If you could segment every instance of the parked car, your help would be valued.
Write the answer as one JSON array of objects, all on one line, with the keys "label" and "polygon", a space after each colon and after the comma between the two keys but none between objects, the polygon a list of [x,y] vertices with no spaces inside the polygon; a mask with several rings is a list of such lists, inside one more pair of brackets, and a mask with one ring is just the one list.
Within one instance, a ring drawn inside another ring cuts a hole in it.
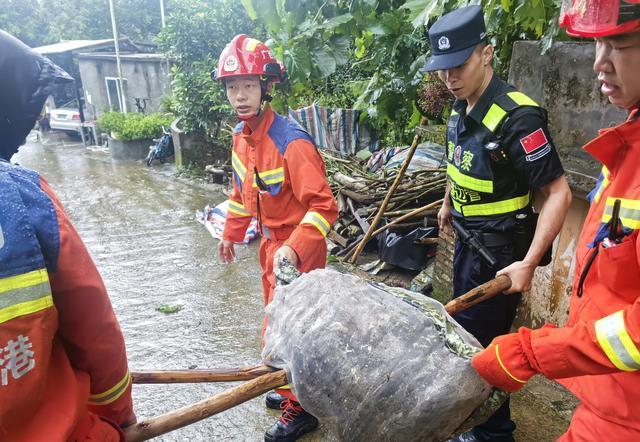
[{"label": "parked car", "polygon": [[81,125],[80,114],[78,109],[76,100],[72,100],[62,106],[50,110],[50,119],[49,124],[52,130],[61,130],[74,135],[79,135],[81,130]]}]

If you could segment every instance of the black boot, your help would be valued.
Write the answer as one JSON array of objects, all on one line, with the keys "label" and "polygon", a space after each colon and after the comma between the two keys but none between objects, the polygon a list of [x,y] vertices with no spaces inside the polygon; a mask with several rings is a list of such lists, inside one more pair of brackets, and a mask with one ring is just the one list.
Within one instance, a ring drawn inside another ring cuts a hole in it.
[{"label": "black boot", "polygon": [[282,405],[284,411],[279,419],[265,434],[265,442],[291,442],[295,441],[303,435],[316,429],[318,425],[318,421],[314,416],[303,410],[299,403],[287,399]]},{"label": "black boot", "polygon": [[488,434],[476,428],[463,433],[455,437],[448,440],[447,442],[514,442],[514,438],[512,433],[499,433]]},{"label": "black boot", "polygon": [[271,391],[267,393],[265,403],[266,403],[266,407],[271,409],[280,410],[284,408],[282,405],[287,399],[287,398],[279,394],[275,391]]}]

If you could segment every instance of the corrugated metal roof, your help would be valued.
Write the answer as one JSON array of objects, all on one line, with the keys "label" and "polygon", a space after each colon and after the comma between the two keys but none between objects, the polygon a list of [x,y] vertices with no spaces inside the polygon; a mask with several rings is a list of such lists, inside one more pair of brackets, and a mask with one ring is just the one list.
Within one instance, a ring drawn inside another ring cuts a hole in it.
[{"label": "corrugated metal roof", "polygon": [[113,39],[103,39],[101,40],[70,40],[34,48],[34,50],[40,54],[45,55],[61,54],[62,53],[84,49],[90,49],[97,46],[113,43]]}]

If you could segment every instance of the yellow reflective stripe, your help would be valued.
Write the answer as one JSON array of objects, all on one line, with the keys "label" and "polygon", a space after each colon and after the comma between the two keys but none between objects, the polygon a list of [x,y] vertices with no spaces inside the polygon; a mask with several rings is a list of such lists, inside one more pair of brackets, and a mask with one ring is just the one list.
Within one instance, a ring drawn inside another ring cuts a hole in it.
[{"label": "yellow reflective stripe", "polygon": [[234,150],[232,153],[232,167],[238,176],[240,177],[241,181],[244,181],[246,174],[247,169],[246,168]]},{"label": "yellow reflective stripe", "polygon": [[331,226],[329,222],[322,216],[318,213],[309,211],[305,215],[300,224],[310,224],[316,227],[320,231],[322,235],[326,237],[330,230]]},{"label": "yellow reflective stripe", "polygon": [[453,200],[454,209],[464,216],[484,216],[495,215],[513,212],[524,208],[528,206],[530,199],[529,193],[525,195],[506,200],[489,203],[479,204],[463,205]]},{"label": "yellow reflective stripe", "polygon": [[457,112],[453,109],[452,108],[450,115],[451,116],[459,115],[458,112]]},{"label": "yellow reflective stripe", "polygon": [[594,196],[594,200],[595,202],[599,202],[601,196],[605,188],[608,186],[609,182],[609,174],[608,170],[605,165],[604,167],[603,165],[602,171],[603,177],[604,177],[595,195]]},{"label": "yellow reflective stripe", "polygon": [[129,385],[130,381],[130,374],[127,369],[125,376],[115,385],[106,391],[102,393],[90,395],[89,399],[89,403],[93,405],[106,405],[111,403],[117,400],[126,390]]},{"label": "yellow reflective stripe", "polygon": [[251,214],[245,208],[242,204],[232,200],[229,200],[228,211],[234,214],[241,216],[250,216]]},{"label": "yellow reflective stripe", "polygon": [[40,269],[28,273],[0,279],[0,293],[13,290],[34,286],[49,281],[47,269]]},{"label": "yellow reflective stripe", "polygon": [[521,380],[510,373],[510,372],[505,366],[501,360],[500,356],[499,355],[499,344],[495,344],[495,352],[497,360],[499,364],[507,375],[516,381],[525,385],[526,381]]},{"label": "yellow reflective stripe", "polygon": [[529,97],[523,93],[518,91],[514,91],[507,94],[510,98],[520,106],[534,106],[539,107],[539,104]]},{"label": "yellow reflective stripe", "polygon": [[38,299],[17,304],[1,309],[0,310],[0,324],[20,316],[22,316],[40,311],[54,306],[51,294],[50,294]]},{"label": "yellow reflective stripe", "polygon": [[285,385],[280,387],[277,387],[277,390],[290,390],[291,388],[290,384]]},{"label": "yellow reflective stripe", "polygon": [[487,193],[493,193],[493,181],[474,178],[470,176],[466,175],[461,172],[452,164],[448,163],[447,168],[447,174],[450,178],[454,182],[461,187],[480,192]]},{"label": "yellow reflective stripe", "polygon": [[640,229],[640,200],[634,200],[621,198],[607,197],[606,204],[602,217],[602,222],[606,223],[611,219],[614,203],[618,198],[621,202],[620,213],[619,218],[624,226],[631,229]]},{"label": "yellow reflective stripe", "polygon": [[[284,169],[285,168],[281,167],[276,169],[264,171],[258,171],[260,177],[265,184],[269,185],[284,182]],[[254,179],[253,187],[257,187],[257,183],[255,177]]]},{"label": "yellow reflective stripe", "polygon": [[609,359],[619,370],[626,371],[635,371],[640,369],[640,352],[629,335],[625,327],[623,311],[621,310],[613,314],[599,320],[595,324],[596,337],[601,347]]},{"label": "yellow reflective stripe", "polygon": [[489,110],[481,122],[493,133],[497,127],[506,115],[507,113],[506,111],[496,104],[495,103],[491,105]]},{"label": "yellow reflective stripe", "polygon": [[0,323],[6,322],[17,317],[37,312],[54,306],[50,287],[47,269],[40,269],[28,273],[0,279]]}]

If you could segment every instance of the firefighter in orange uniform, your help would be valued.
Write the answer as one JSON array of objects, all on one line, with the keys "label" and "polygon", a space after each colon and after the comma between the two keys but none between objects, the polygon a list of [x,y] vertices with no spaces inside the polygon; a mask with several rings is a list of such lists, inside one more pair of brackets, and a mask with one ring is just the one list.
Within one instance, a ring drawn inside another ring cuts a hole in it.
[{"label": "firefighter in orange uniform", "polygon": [[474,357],[472,364],[486,381],[509,392],[519,390],[533,374],[540,373],[563,384],[582,401],[573,416],[569,430],[558,440],[565,441],[608,441],[625,442],[640,441],[640,288],[640,174],[638,170],[640,159],[640,0],[566,0],[561,15],[561,24],[574,36],[596,37],[596,56],[594,67],[603,93],[613,105],[630,111],[627,121],[615,127],[601,130],[599,136],[585,146],[585,150],[603,163],[602,174],[594,191],[590,194],[591,204],[576,250],[575,271],[567,326],[559,328],[550,325],[537,330],[521,328],[518,332],[496,338],[488,348]]},{"label": "firefighter in orange uniform", "polygon": [[[224,262],[234,261],[234,242],[241,242],[253,216],[258,218],[262,236],[259,255],[262,272],[263,297],[265,306],[273,300],[275,285],[274,269],[282,258],[288,258],[302,273],[324,267],[326,262],[326,236],[337,216],[337,206],[327,182],[324,163],[311,138],[294,120],[274,113],[268,104],[273,83],[284,80],[283,69],[265,44],[245,35],[237,35],[223,50],[213,76],[224,83],[228,98],[240,121],[234,131],[232,159],[233,173],[233,192],[229,200],[228,216],[218,251]],[[267,407],[284,409],[280,419],[265,434],[265,441],[292,441],[317,427],[317,419],[302,409],[291,390],[285,388],[267,394]]]},{"label": "firefighter in orange uniform", "polygon": [[71,80],[68,74],[8,34],[0,30],[0,441],[125,441],[121,429],[135,422],[131,394],[131,385],[123,337],[98,271],[61,205],[46,181],[35,172],[9,162],[34,124],[54,84]]}]

